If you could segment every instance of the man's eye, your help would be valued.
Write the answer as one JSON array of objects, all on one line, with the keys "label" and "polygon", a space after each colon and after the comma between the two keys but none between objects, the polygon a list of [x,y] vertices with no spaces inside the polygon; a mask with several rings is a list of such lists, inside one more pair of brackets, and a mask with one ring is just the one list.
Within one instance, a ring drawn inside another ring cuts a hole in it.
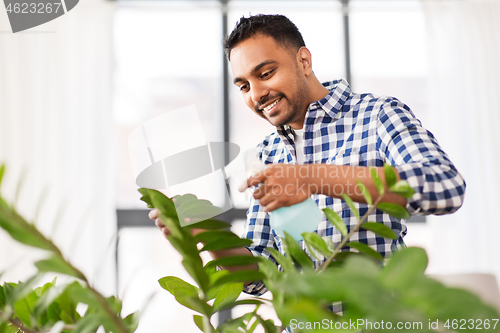
[{"label": "man's eye", "polygon": [[241,85],[239,88],[241,92],[242,90],[242,92],[247,90],[248,89],[248,85],[246,83],[245,85]]},{"label": "man's eye", "polygon": [[261,78],[265,78],[271,75],[274,71],[274,70],[275,69],[271,70],[262,74],[261,77]]}]

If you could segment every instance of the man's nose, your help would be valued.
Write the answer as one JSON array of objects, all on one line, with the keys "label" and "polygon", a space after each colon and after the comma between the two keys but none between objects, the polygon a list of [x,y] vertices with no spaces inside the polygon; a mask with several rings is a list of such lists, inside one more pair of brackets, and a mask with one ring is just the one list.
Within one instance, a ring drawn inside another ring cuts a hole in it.
[{"label": "man's nose", "polygon": [[255,103],[259,103],[263,101],[268,94],[269,96],[269,90],[265,85],[261,84],[254,84],[251,90],[251,97],[253,102]]}]

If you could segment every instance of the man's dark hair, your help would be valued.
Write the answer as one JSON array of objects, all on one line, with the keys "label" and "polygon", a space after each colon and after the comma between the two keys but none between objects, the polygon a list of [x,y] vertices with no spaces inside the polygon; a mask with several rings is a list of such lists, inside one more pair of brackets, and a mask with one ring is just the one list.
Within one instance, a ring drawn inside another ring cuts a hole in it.
[{"label": "man's dark hair", "polygon": [[229,61],[231,50],[239,43],[260,33],[264,35],[272,37],[278,44],[284,47],[294,48],[296,50],[305,45],[304,41],[301,34],[295,24],[286,17],[282,15],[269,15],[260,14],[246,18],[242,16],[231,34],[225,38],[223,43],[224,51]]}]

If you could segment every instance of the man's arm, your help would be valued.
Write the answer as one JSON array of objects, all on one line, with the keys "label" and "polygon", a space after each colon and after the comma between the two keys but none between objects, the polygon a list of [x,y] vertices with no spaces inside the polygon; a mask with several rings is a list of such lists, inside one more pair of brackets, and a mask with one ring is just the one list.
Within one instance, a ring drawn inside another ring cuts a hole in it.
[{"label": "man's arm", "polygon": [[[387,162],[394,166],[398,179],[406,180],[416,192],[413,197],[407,200],[395,195],[387,195],[383,200],[405,206],[411,214],[446,214],[454,212],[462,205],[465,191],[465,182],[446,154],[441,148],[432,134],[421,126],[420,122],[413,114],[407,106],[396,99],[390,98],[385,101],[373,120],[376,125],[377,139],[377,151]],[[310,165],[283,165],[274,164],[268,166],[263,172],[248,180],[248,186],[255,186],[262,182],[253,195],[268,212],[284,206],[289,206],[303,201],[312,194],[323,194],[338,198],[343,192],[356,201],[364,204],[364,199],[356,183],[356,178],[362,182],[375,200],[379,196],[370,177],[369,167],[316,164]],[[376,168],[379,177],[384,180],[383,168]]]},{"label": "man's arm", "polygon": [[[361,181],[370,193],[374,201],[378,198],[379,194],[371,178],[369,167],[357,166],[317,164],[299,165],[273,164],[267,166],[265,170],[253,177],[248,178],[247,186],[256,186],[262,183],[254,192],[254,198],[259,200],[260,204],[265,207],[266,212],[272,211],[284,206],[290,206],[301,202],[315,194],[321,194],[341,199],[342,194],[347,194],[355,202],[366,203],[356,180]],[[382,201],[406,206],[406,199],[394,194],[387,194]],[[385,175],[382,166],[375,169],[385,185]],[[395,171],[399,181],[399,176],[397,170]]]}]

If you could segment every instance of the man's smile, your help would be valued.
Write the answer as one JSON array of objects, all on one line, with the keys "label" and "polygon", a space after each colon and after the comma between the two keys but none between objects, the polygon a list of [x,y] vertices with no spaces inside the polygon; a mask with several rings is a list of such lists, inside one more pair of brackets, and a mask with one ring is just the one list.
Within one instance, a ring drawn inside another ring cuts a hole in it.
[{"label": "man's smile", "polygon": [[266,116],[272,116],[278,109],[278,105],[282,98],[280,97],[273,102],[262,108],[261,109]]}]

